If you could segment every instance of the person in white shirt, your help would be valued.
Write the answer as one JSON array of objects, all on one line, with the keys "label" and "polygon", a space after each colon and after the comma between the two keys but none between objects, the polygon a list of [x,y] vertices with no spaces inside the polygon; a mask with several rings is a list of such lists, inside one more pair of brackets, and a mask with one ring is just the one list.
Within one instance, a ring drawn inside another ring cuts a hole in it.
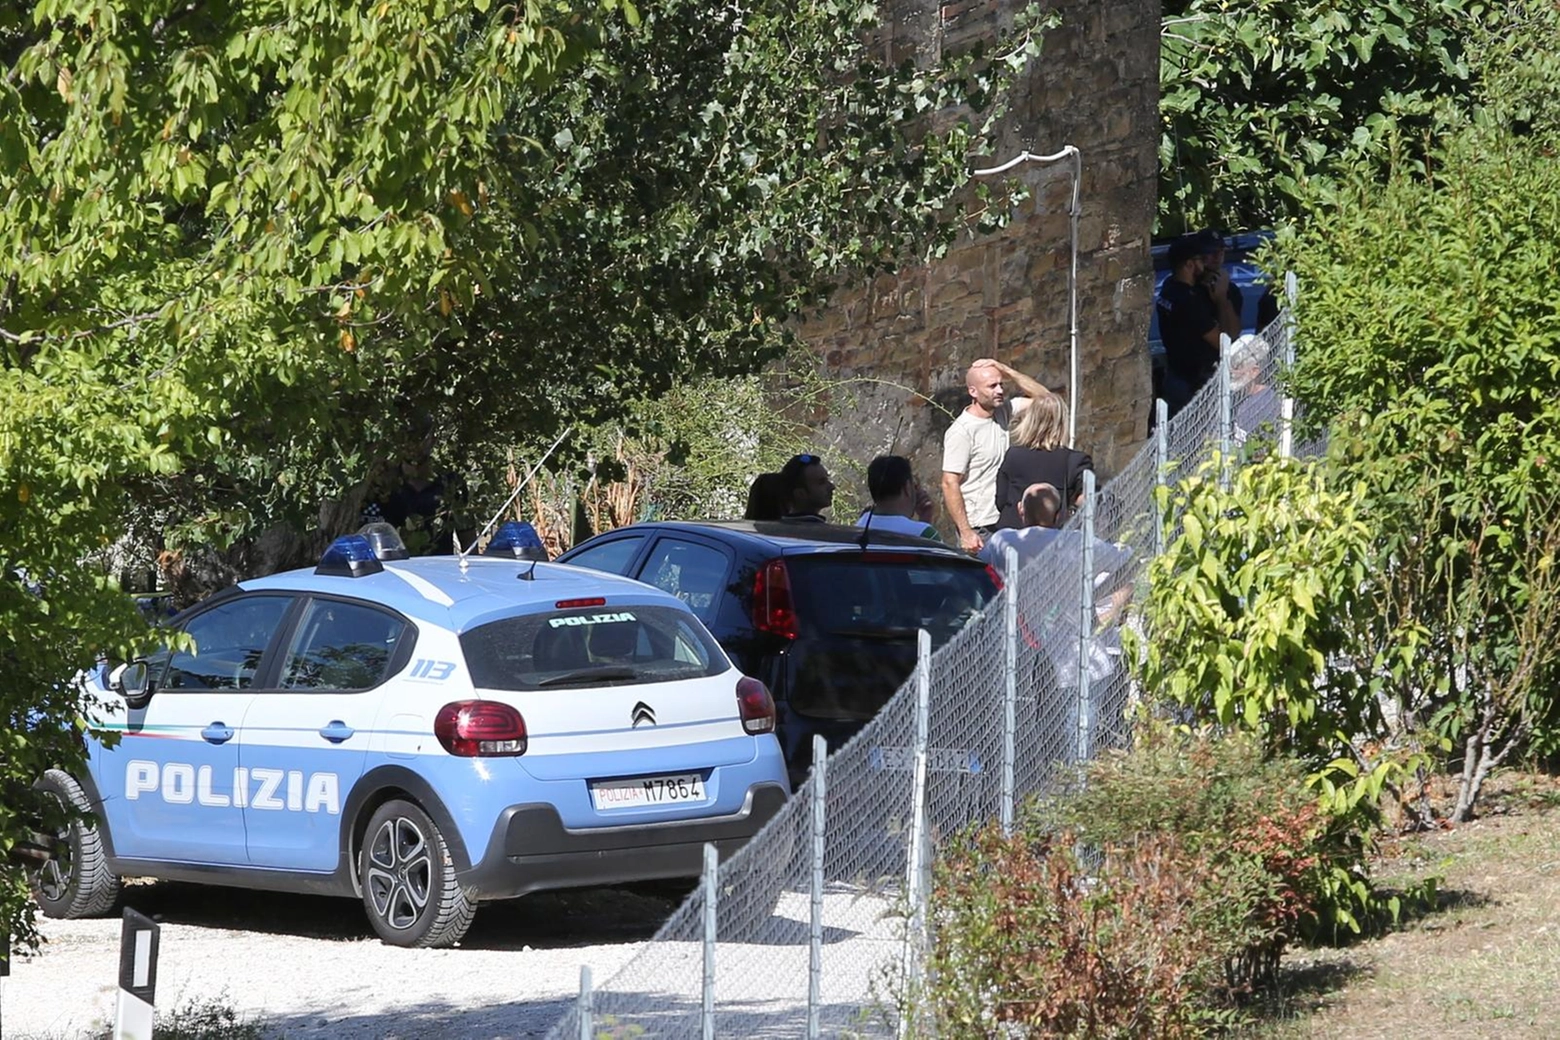
[{"label": "person in white shirt", "polygon": [[930,522],[934,507],[930,498],[915,479],[908,459],[895,455],[874,457],[867,470],[868,489],[873,503],[856,522],[856,526],[876,530],[886,530],[940,541],[940,535]]},{"label": "person in white shirt", "polygon": [[[1008,448],[1010,421],[1028,406],[1029,400],[1050,393],[1041,383],[1003,363],[987,358],[977,359],[967,371],[966,382],[971,401],[950,426],[944,437],[942,485],[945,507],[956,528],[959,545],[971,554],[979,551],[999,520],[996,502],[997,471]],[[1022,395],[1008,402],[1003,379],[1013,380]]]},{"label": "person in white shirt", "polygon": [[1062,503],[1061,496],[1057,489],[1049,483],[1038,483],[1027,486],[1018,505],[1021,527],[995,531],[978,553],[980,559],[995,568],[1006,582],[1011,582],[1014,576],[1006,572],[1006,548],[1010,546],[1016,550],[1019,570],[1023,570],[1043,552],[1060,533],[1055,526],[1059,516]]}]

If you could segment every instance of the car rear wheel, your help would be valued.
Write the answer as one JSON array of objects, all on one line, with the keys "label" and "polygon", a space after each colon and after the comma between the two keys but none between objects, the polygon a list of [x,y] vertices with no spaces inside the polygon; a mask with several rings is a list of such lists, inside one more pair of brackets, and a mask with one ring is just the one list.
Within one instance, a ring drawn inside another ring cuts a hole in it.
[{"label": "car rear wheel", "polygon": [[[32,886],[39,905],[46,915],[60,919],[73,919],[102,915],[113,908],[120,893],[120,879],[111,872],[106,851],[98,827],[88,820],[77,817],[69,820],[54,834],[42,836],[47,855],[32,877]],[[63,770],[51,769],[37,782],[37,789],[69,809],[81,813],[91,812],[90,802],[78,782]]]},{"label": "car rear wheel", "polygon": [[459,886],[447,843],[430,817],[418,806],[402,799],[385,803],[370,818],[359,854],[359,879],[364,905],[373,928],[386,944],[424,948],[452,946],[462,938],[472,922],[477,906]]}]

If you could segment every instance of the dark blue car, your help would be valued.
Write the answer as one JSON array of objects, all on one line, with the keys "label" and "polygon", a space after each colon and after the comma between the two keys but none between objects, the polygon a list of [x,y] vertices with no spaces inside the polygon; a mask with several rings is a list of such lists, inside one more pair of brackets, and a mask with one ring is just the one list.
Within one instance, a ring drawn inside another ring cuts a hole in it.
[{"label": "dark blue car", "polygon": [[859,731],[914,672],[917,629],[927,628],[936,647],[950,639],[1000,591],[998,577],[981,562],[937,542],[886,532],[863,533],[860,528],[784,520],[775,521],[643,522],[598,535],[559,557],[559,562],[628,576],[661,588],[685,601],[742,671],[768,685],[777,707],[777,729],[793,787],[802,782],[811,766],[811,736],[822,733],[832,749]]}]

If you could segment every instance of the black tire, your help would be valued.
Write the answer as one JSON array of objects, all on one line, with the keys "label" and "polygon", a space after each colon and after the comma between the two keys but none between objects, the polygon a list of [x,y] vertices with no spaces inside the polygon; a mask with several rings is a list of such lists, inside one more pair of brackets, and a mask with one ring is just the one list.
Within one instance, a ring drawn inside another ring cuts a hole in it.
[{"label": "black tire", "polygon": [[[59,919],[73,919],[100,916],[114,908],[120,892],[120,879],[112,873],[98,826],[84,819],[76,818],[67,822],[58,833],[45,837],[50,855],[31,877],[34,896],[46,916]],[[51,769],[36,783],[36,788],[69,808],[82,813],[91,812],[91,805],[84,791],[75,779],[62,770]]]},{"label": "black tire", "polygon": [[382,805],[369,820],[359,852],[359,880],[364,906],[373,928],[385,943],[403,947],[432,948],[452,946],[463,937],[473,920],[477,906],[459,885],[448,846],[435,824],[423,810],[409,801],[393,800]]}]

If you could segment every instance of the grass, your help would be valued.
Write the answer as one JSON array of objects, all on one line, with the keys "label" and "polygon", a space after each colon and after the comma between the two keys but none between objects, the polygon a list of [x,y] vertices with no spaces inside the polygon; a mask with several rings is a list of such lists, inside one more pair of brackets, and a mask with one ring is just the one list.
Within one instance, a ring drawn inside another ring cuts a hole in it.
[{"label": "grass", "polygon": [[1459,827],[1398,841],[1378,866],[1378,876],[1388,885],[1436,874],[1443,878],[1437,905],[1410,916],[1390,933],[1340,949],[1295,951],[1285,959],[1281,991],[1263,1009],[1263,1021],[1242,1035],[1263,1040],[1302,1040],[1306,1038],[1473,1037],[1531,1038],[1556,1036],[1560,1014],[1560,854],[1560,780],[1539,775],[1510,773],[1497,778],[1479,819]]},{"label": "grass", "polygon": [[155,1023],[152,1040],[266,1040],[268,1035],[261,1026],[243,1017],[225,1003],[223,995],[214,1000],[188,1000],[165,1015],[159,1014]]},{"label": "grass", "polygon": [[[228,995],[224,992],[214,997],[202,999],[191,998],[169,1010],[158,1010],[155,1017],[152,1040],[279,1040],[278,1036],[240,1014],[227,1003]],[[113,1025],[100,1025],[96,1031],[76,1034],[84,1040],[109,1040],[113,1035]],[[73,1037],[44,1034],[28,1034],[18,1040],[77,1040]]]}]

